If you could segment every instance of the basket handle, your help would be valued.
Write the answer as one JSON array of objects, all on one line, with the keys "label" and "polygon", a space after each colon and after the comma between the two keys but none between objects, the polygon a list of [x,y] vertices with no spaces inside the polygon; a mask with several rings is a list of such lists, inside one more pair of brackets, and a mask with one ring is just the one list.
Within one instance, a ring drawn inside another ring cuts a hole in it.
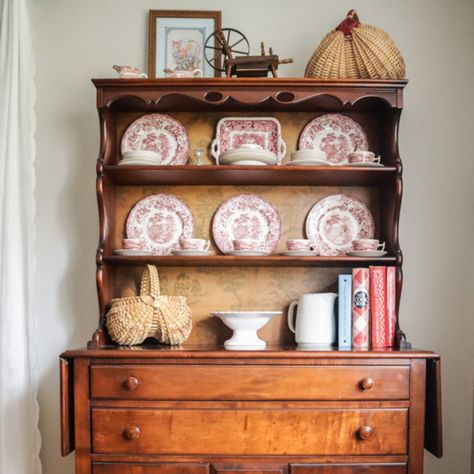
[{"label": "basket handle", "polygon": [[159,276],[157,267],[153,265],[147,265],[142,275],[141,283],[140,288],[140,296],[151,296],[154,298],[160,295],[160,291]]}]

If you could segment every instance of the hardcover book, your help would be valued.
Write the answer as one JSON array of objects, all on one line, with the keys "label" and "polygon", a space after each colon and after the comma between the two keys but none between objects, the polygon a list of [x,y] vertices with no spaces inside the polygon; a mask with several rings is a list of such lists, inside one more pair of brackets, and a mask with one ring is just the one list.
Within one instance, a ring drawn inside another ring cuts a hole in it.
[{"label": "hardcover book", "polygon": [[388,347],[395,347],[396,343],[396,324],[397,320],[396,305],[396,267],[387,267],[386,284],[387,296],[386,300],[387,312],[387,331]]},{"label": "hardcover book", "polygon": [[339,275],[338,280],[338,348],[348,348],[352,346],[352,275]]},{"label": "hardcover book", "polygon": [[353,347],[360,348],[368,348],[369,344],[369,268],[354,268],[352,275],[352,341]]},{"label": "hardcover book", "polygon": [[387,320],[386,277],[386,266],[369,266],[370,276],[370,303],[371,325],[371,331],[372,347],[378,348],[389,347],[388,339]]}]

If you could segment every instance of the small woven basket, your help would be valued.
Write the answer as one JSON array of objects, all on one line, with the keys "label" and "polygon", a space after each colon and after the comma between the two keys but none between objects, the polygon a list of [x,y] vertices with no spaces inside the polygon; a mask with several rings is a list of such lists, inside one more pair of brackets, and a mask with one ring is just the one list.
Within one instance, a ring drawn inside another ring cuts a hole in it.
[{"label": "small woven basket", "polygon": [[166,296],[160,295],[160,289],[158,271],[156,267],[148,264],[142,275],[140,291],[140,296],[113,299],[110,309],[106,317],[107,328],[112,340],[121,345],[134,345],[142,343],[147,337],[152,337],[163,343],[171,345],[178,345],[182,343],[188,338],[192,328],[192,316],[185,297],[179,296]]},{"label": "small woven basket", "polygon": [[333,31],[326,35],[314,52],[305,69],[305,77],[324,78],[357,78],[404,79],[406,72],[405,63],[401,54],[388,34],[380,28],[370,25],[361,24],[355,11],[351,10],[344,21]]}]

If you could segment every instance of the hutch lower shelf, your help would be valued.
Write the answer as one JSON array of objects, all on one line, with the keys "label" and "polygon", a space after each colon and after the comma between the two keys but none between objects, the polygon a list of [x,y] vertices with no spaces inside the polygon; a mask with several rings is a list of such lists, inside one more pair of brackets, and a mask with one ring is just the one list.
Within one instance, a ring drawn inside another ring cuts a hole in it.
[{"label": "hutch lower shelf", "polygon": [[134,348],[107,348],[66,351],[61,357],[62,455],[76,449],[76,474],[316,474],[421,474],[423,470],[423,445],[440,456],[439,359],[434,353],[422,351],[300,351],[293,348],[271,348],[261,351],[231,351],[203,346],[176,348],[154,346]]}]

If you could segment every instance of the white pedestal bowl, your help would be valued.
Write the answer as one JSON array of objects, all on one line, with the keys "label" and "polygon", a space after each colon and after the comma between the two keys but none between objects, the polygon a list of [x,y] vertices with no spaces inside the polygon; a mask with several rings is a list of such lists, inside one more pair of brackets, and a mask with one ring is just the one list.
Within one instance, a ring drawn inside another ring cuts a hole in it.
[{"label": "white pedestal bowl", "polygon": [[266,348],[266,342],[258,337],[257,331],[263,327],[273,318],[282,314],[282,311],[222,311],[210,313],[221,319],[229,328],[233,330],[233,336],[224,343],[224,347],[229,350],[257,350]]}]

